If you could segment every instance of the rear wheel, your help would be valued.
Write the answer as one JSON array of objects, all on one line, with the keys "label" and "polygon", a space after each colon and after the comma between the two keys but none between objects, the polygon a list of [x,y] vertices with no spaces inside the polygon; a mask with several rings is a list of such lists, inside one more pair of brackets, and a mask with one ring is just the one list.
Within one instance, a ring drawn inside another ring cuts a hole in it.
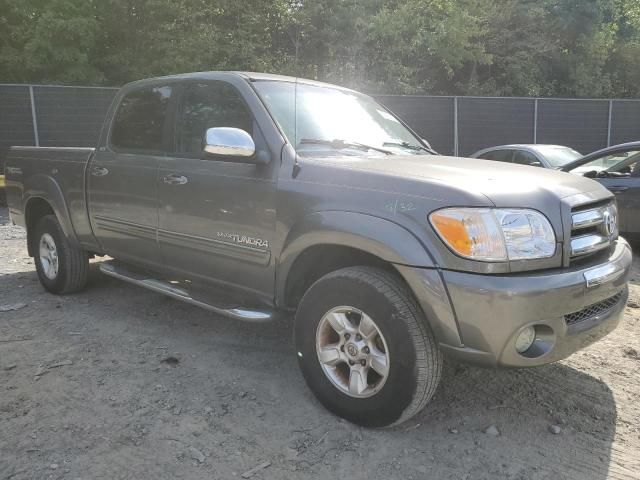
[{"label": "rear wheel", "polygon": [[76,292],[81,290],[86,286],[89,266],[89,261],[87,252],[80,248],[72,245],[65,236],[57,219],[54,215],[45,215],[36,224],[33,237],[36,269],[39,279],[45,289],[52,293],[63,294]]},{"label": "rear wheel", "polygon": [[418,306],[403,282],[390,273],[372,267],[352,267],[333,272],[321,278],[305,294],[297,311],[295,325],[295,339],[300,365],[307,384],[325,407],[337,415],[362,426],[386,426],[400,423],[409,419],[424,407],[435,393],[441,375],[442,357],[435,340]]}]

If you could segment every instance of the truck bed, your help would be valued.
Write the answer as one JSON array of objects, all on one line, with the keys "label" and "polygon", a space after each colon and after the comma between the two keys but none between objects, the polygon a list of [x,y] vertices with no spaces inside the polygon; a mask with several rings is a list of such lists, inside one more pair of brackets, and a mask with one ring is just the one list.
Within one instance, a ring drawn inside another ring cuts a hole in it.
[{"label": "truck bed", "polygon": [[20,147],[10,147],[7,157],[5,169],[7,202],[13,223],[25,226],[24,208],[29,200],[40,197],[51,202],[57,212],[63,210],[70,222],[69,227],[79,235],[87,234],[92,235],[87,214],[84,186],[86,165],[95,148],[61,147]]}]

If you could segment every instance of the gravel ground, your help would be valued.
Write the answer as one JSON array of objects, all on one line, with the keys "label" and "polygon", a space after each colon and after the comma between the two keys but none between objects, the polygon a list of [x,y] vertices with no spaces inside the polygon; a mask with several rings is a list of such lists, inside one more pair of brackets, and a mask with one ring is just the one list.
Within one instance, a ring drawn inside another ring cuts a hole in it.
[{"label": "gravel ground", "polygon": [[24,230],[8,225],[7,209],[0,209],[0,305],[27,304],[18,310],[0,312],[0,479],[308,479],[312,478],[387,479],[640,479],[640,262],[636,261],[631,298],[621,326],[604,340],[560,363],[531,370],[493,371],[450,364],[435,399],[420,415],[398,428],[382,430],[365,430],[336,418],[322,408],[307,389],[298,370],[291,340],[291,319],[267,325],[241,324],[101,275],[93,269],[89,287],[82,294],[60,297],[45,293],[37,281],[32,260],[26,254]]}]

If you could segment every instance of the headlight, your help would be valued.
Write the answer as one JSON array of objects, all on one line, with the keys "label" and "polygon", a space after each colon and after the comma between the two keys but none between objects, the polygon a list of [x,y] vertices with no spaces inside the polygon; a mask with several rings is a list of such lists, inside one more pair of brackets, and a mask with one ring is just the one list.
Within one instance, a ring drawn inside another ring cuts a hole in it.
[{"label": "headlight", "polygon": [[487,262],[544,258],[552,257],[555,253],[556,241],[554,232],[547,218],[537,211],[528,209],[459,208],[446,208],[429,214],[429,221],[445,244],[458,255],[469,259]]}]

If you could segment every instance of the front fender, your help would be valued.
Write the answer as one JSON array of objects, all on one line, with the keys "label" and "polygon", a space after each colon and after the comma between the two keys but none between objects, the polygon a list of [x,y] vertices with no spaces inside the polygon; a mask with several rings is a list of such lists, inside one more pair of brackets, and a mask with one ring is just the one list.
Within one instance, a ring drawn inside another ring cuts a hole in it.
[{"label": "front fender", "polygon": [[307,215],[293,225],[286,238],[279,262],[277,276],[277,298],[283,298],[285,292],[287,276],[297,257],[307,248],[317,245],[336,245],[354,248],[368,252],[387,262],[418,267],[434,267],[433,260],[425,248],[416,237],[404,227],[385,219],[365,214],[340,211],[323,211]]},{"label": "front fender", "polygon": [[414,294],[421,307],[439,342],[453,346],[461,346],[462,342],[454,311],[440,273],[425,245],[406,228],[391,221],[371,215],[339,211],[324,211],[311,214],[298,221],[288,233],[280,258],[276,276],[276,298],[281,299],[285,297],[288,276],[298,256],[308,248],[317,245],[337,245],[360,249],[374,255],[383,260],[393,264]]},{"label": "front fender", "polygon": [[71,221],[71,216],[62,191],[58,183],[50,176],[42,174],[37,174],[28,178],[24,185],[23,200],[23,210],[26,222],[29,214],[28,210],[29,206],[29,202],[35,199],[41,199],[47,202],[53,210],[58,220],[65,235],[73,245],[79,245],[75,230]]}]

